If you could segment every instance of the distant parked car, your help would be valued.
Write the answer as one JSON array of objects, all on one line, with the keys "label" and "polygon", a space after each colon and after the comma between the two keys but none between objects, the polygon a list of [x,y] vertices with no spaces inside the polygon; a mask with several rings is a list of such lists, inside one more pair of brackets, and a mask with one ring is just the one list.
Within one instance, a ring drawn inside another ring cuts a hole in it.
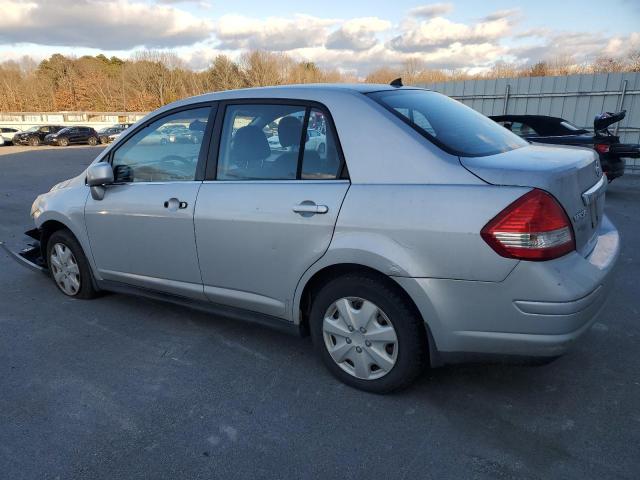
[{"label": "distant parked car", "polygon": [[44,125],[42,126],[34,126],[23,132],[14,134],[13,141],[14,144],[35,146],[41,145],[45,141],[45,137],[50,134],[55,133],[63,129],[65,127],[58,125]]},{"label": "distant parked car", "polygon": [[115,126],[107,127],[102,129],[97,132],[99,137],[100,143],[105,144],[109,143],[119,136],[119,134],[123,132],[126,128],[119,125]]},{"label": "distant parked car", "polygon": [[308,129],[307,148],[315,150],[319,155],[323,159],[326,155],[326,135],[317,130]]},{"label": "distant parked car", "polygon": [[74,126],[65,128],[55,133],[50,134],[45,137],[45,143],[49,145],[67,146],[70,144],[76,144],[85,143],[91,145],[97,145],[99,141],[98,133],[91,127]]},{"label": "distant parked car", "polygon": [[640,144],[621,144],[619,137],[609,132],[608,127],[620,121],[625,117],[626,111],[616,113],[604,113],[597,116],[594,120],[594,134],[586,129],[581,129],[563,118],[538,115],[511,115],[491,116],[492,119],[526,140],[537,143],[554,144],[590,147],[598,152],[602,168],[607,177],[609,182],[623,175],[625,166],[624,158],[640,158]]},{"label": "distant parked car", "polygon": [[13,137],[14,139],[15,134],[20,133],[20,130],[18,129],[7,127],[3,127],[1,128],[0,129],[0,135],[3,139],[3,143],[5,144],[9,144],[13,142]]}]

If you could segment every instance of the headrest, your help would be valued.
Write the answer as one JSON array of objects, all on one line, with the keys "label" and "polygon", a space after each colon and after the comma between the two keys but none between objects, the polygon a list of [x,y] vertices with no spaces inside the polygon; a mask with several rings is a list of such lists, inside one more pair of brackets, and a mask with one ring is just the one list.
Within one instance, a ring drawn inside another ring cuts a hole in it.
[{"label": "headrest", "polygon": [[298,118],[291,116],[286,116],[279,121],[278,128],[278,135],[280,144],[282,147],[299,146],[301,137],[302,123]]},{"label": "headrest", "polygon": [[250,161],[261,160],[269,157],[271,151],[268,142],[264,133],[258,126],[250,125],[241,128],[236,131],[233,141],[233,156],[236,161]]}]

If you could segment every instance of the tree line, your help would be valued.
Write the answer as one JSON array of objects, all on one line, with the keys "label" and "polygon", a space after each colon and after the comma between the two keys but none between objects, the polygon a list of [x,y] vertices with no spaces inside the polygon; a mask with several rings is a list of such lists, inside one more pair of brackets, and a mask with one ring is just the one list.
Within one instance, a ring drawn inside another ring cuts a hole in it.
[{"label": "tree line", "polygon": [[530,66],[500,63],[481,73],[471,74],[462,70],[431,69],[418,60],[408,60],[399,68],[381,67],[371,72],[363,80],[337,69],[321,68],[314,63],[296,61],[286,54],[261,51],[245,52],[236,62],[226,55],[218,55],[207,69],[198,71],[189,68],[175,53],[160,51],[139,51],[127,60],[101,55],[75,58],[57,54],[38,63],[27,56],[18,61],[6,61],[0,64],[0,112],[79,111],[149,111],[179,99],[208,92],[245,87],[301,83],[354,82],[387,83],[400,76],[406,84],[411,84],[482,78],[501,78],[523,76],[542,76],[629,71],[640,72],[640,50],[624,58],[602,57],[589,64],[577,64],[570,58],[539,62]]}]

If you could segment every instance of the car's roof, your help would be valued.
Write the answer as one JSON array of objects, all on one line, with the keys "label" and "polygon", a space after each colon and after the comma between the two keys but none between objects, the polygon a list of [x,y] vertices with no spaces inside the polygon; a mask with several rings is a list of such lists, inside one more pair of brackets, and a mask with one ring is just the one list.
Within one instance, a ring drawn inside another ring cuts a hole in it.
[{"label": "car's roof", "polygon": [[207,93],[191,98],[215,100],[245,98],[255,96],[263,98],[268,97],[271,93],[276,97],[282,97],[287,94],[295,95],[296,93],[311,92],[318,94],[328,94],[337,92],[368,93],[390,90],[415,89],[419,87],[394,87],[387,84],[345,83],[318,83],[314,84],[298,84],[274,86],[262,87],[255,87],[238,89]]}]

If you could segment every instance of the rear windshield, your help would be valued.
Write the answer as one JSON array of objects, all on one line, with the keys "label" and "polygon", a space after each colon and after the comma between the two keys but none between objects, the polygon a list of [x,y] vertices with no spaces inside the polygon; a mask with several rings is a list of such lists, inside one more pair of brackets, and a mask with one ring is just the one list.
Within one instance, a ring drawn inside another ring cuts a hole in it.
[{"label": "rear windshield", "polygon": [[372,93],[368,95],[393,112],[434,143],[450,153],[461,156],[485,156],[509,151],[527,145],[527,142],[487,117],[466,106],[461,103],[439,93],[422,90],[396,90]]}]

